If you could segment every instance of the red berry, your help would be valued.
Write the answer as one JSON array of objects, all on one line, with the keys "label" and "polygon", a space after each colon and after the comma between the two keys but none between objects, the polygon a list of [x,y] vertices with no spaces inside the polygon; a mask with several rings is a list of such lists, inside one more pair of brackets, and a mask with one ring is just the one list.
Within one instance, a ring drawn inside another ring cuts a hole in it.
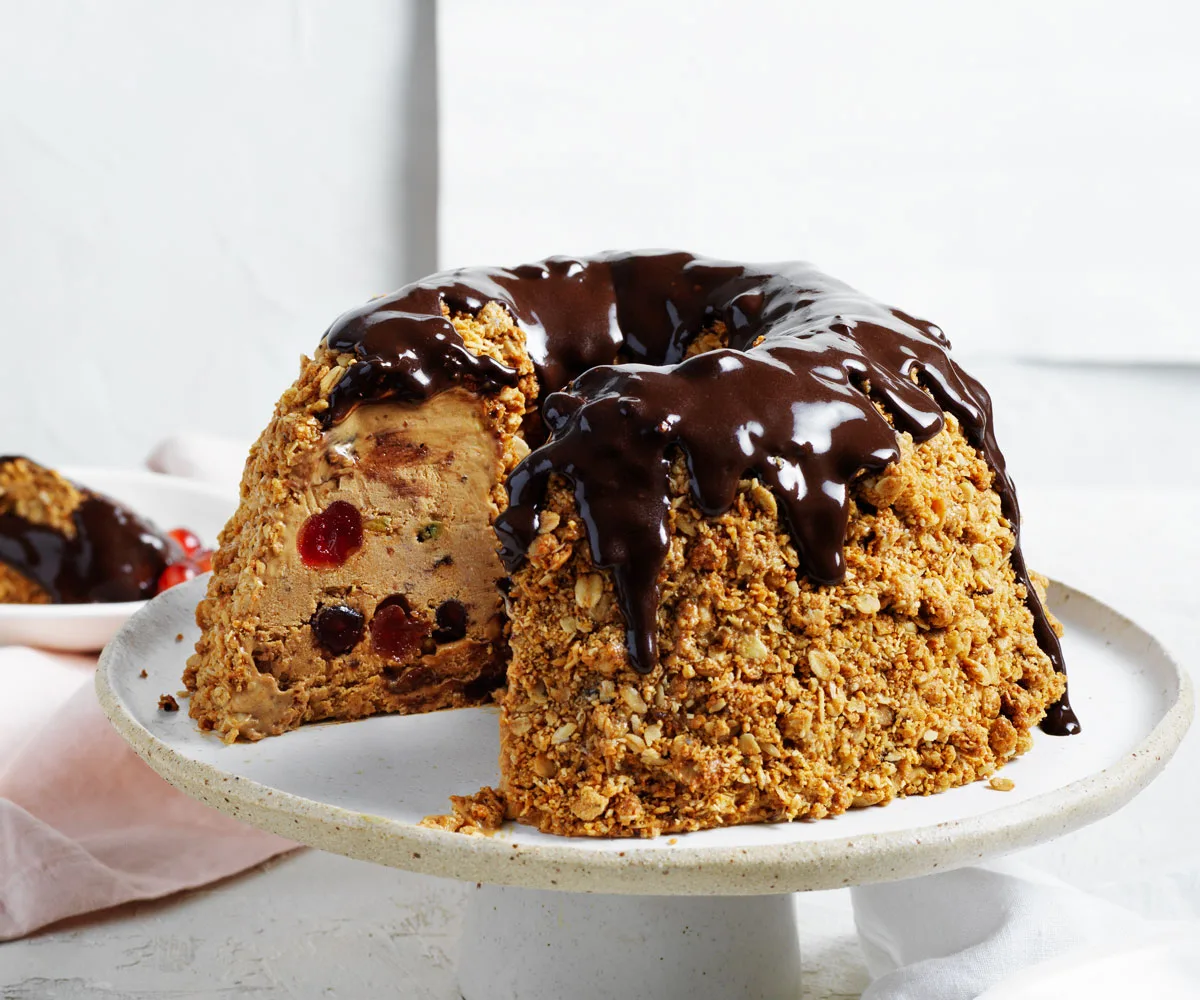
[{"label": "red berry", "polygon": [[311,567],[336,567],[341,565],[361,546],[363,538],[362,518],[360,512],[347,501],[336,501],[324,510],[307,518],[300,530],[297,541],[298,550],[304,563]]},{"label": "red berry", "polygon": [[194,578],[197,574],[197,570],[193,565],[186,563],[175,563],[167,567],[161,575],[158,582],[157,593],[161,593],[170,588]]},{"label": "red berry", "polygon": [[192,563],[196,568],[199,573],[207,572],[212,569],[212,556],[213,554],[211,550],[202,550],[193,557]]},{"label": "red berry", "polygon": [[192,556],[202,548],[202,544],[199,538],[192,532],[185,528],[179,527],[168,532],[169,536],[177,542],[186,556]]}]

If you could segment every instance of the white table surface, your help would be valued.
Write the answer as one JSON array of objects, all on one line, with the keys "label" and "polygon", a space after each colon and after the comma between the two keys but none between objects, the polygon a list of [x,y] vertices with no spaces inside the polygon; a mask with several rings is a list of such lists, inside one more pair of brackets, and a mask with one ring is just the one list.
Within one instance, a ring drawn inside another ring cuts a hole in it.
[{"label": "white table surface", "polygon": [[[163,901],[126,906],[102,917],[78,919],[24,940],[0,945],[0,984],[5,999],[104,997],[108,1000],[199,997],[295,998],[401,996],[442,1000],[456,996],[454,962],[463,905],[473,887],[304,850],[220,884]],[[1020,488],[1026,519],[1026,545],[1033,565],[1105,599],[1156,633],[1196,677],[1195,650],[1200,648],[1200,606],[1192,580],[1200,561],[1200,456],[1190,438],[1200,427],[1191,410],[1200,400],[1200,369],[1070,368],[997,363],[973,366],[997,399],[1001,438]],[[1194,775],[1200,764],[1200,741],[1192,734],[1164,774],[1135,802],[1104,822],[1023,855],[1069,880],[1152,916],[1200,916],[1200,853],[1193,832],[1200,823]],[[806,974],[804,998],[856,998],[869,982],[854,933],[847,891],[798,896]]]}]

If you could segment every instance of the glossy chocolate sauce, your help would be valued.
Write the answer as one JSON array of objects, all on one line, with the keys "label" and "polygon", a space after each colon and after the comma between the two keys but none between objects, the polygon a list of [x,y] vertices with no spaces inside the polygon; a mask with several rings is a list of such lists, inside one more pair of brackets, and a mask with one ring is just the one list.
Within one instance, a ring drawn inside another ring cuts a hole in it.
[{"label": "glossy chocolate sauce", "polygon": [[[942,430],[944,410],[954,415],[995,474],[995,486],[1017,539],[1011,565],[1026,588],[1038,642],[1059,672],[1065,671],[1060,647],[1030,581],[1019,546],[1019,507],[992,429],[991,402],[985,390],[949,358],[949,342],[938,328],[875,302],[805,264],[743,265],[664,252],[610,254],[588,259],[556,258],[512,269],[465,269],[432,276],[341,317],[325,336],[326,347],[358,358],[331,394],[326,424],[337,422],[361,402],[424,399],[457,384],[488,393],[517,383],[517,372],[492,359],[472,355],[442,311],[476,313],[487,301],[501,304],[524,332],[541,389],[540,408],[550,436],[515,469],[509,481],[510,505],[495,525],[509,572],[518,567],[534,538],[551,474],[571,480],[596,564],[611,569],[625,619],[631,665],[644,674],[657,664],[658,576],[667,552],[670,454],[678,447],[685,457],[695,500],[708,516],[723,513],[734,502],[739,478],[756,475],[775,492],[806,575],[820,585],[842,579],[850,484],[862,473],[881,470],[899,457],[897,429],[923,442]],[[684,359],[691,340],[718,322],[727,330],[728,347]],[[1061,736],[1079,731],[1065,694],[1043,721],[1044,730]],[[872,404],[885,407],[894,429]]]},{"label": "glossy chocolate sauce", "polygon": [[[174,554],[173,544],[148,523],[131,511],[99,495],[84,491],[85,498],[72,517],[75,529],[74,539],[48,526],[34,524],[14,514],[0,514],[0,560],[36,583],[58,604],[137,601],[154,597],[160,577]],[[0,465],[13,460],[14,456],[0,457]]]}]

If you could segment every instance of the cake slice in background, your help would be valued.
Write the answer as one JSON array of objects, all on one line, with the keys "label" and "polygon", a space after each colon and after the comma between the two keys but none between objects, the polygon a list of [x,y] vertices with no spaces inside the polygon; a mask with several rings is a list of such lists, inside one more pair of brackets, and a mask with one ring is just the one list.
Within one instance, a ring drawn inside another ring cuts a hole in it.
[{"label": "cake slice in background", "polygon": [[0,602],[21,604],[123,602],[147,599],[156,595],[164,571],[183,556],[178,544],[131,510],[64,478],[58,472],[19,456],[0,457]]}]

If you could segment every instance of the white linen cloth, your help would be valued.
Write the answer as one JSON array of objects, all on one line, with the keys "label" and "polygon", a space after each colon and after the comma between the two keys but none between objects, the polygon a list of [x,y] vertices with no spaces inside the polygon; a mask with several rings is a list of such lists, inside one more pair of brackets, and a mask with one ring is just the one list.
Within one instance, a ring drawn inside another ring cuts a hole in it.
[{"label": "white linen cloth", "polygon": [[[152,899],[225,878],[298,845],[240,823],[175,790],[136,756],[103,716],[93,689],[95,657],[60,654],[16,646],[0,648],[0,942],[20,937],[56,921],[138,899]],[[229,473],[244,460],[245,447],[209,437],[190,435],[156,448],[151,465],[159,470],[187,474],[236,489]]]},{"label": "white linen cloth", "polygon": [[[856,927],[872,981],[862,1000],[967,1000],[1025,996],[1042,980],[1058,978],[1068,967],[1077,985],[1102,973],[1106,991],[1078,995],[1178,997],[1200,995],[1200,924],[1150,921],[1128,909],[1071,886],[1041,870],[1017,861],[1002,861],[921,878],[852,888]],[[1157,962],[1150,965],[1136,958],[1149,946],[1158,946]]]}]

